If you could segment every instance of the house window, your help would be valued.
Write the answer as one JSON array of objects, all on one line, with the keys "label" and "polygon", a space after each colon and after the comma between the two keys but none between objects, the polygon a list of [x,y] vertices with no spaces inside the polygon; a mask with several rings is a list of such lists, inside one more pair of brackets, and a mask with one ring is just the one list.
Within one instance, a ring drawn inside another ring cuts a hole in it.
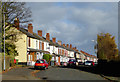
[{"label": "house window", "polygon": [[32,60],[32,55],[30,55],[31,57],[31,62]]},{"label": "house window", "polygon": [[59,49],[59,53],[61,56],[61,49]]},{"label": "house window", "polygon": [[42,49],[42,42],[39,42],[39,47],[41,51]]},{"label": "house window", "polygon": [[67,56],[67,52],[65,50],[65,56]]},{"label": "house window", "polygon": [[47,44],[46,42],[46,51],[48,49]]},{"label": "house window", "polygon": [[37,61],[40,57],[39,58],[39,53],[37,53],[36,58]]},{"label": "house window", "polygon": [[29,38],[29,48],[30,46],[30,36]]},{"label": "house window", "polygon": [[64,55],[64,50],[62,50],[62,55]]},{"label": "house window", "polygon": [[59,53],[59,48],[58,50],[58,55]]},{"label": "house window", "polygon": [[39,41],[39,50],[41,45]]},{"label": "house window", "polygon": [[38,48],[38,41],[36,39],[36,48]]},{"label": "house window", "polygon": [[28,56],[28,60],[29,62],[31,58],[29,54]]}]

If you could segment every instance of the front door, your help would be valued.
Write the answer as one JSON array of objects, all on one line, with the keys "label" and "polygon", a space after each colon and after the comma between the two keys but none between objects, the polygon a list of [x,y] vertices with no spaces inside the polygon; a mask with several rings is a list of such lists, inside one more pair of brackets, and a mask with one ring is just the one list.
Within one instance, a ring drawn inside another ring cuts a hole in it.
[{"label": "front door", "polygon": [[27,56],[27,60],[30,61],[34,61],[35,59],[35,52],[30,52]]},{"label": "front door", "polygon": [[60,65],[60,55],[58,58],[58,65]]}]

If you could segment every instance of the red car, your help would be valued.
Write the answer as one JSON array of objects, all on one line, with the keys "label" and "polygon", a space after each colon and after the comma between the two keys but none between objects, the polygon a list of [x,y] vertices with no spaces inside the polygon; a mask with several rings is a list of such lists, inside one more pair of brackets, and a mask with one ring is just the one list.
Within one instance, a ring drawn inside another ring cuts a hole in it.
[{"label": "red car", "polygon": [[48,64],[46,60],[44,59],[40,59],[36,61],[34,68],[37,69],[39,68],[46,69],[48,68]]},{"label": "red car", "polygon": [[67,66],[76,66],[76,60],[74,59],[70,59],[68,62]]}]

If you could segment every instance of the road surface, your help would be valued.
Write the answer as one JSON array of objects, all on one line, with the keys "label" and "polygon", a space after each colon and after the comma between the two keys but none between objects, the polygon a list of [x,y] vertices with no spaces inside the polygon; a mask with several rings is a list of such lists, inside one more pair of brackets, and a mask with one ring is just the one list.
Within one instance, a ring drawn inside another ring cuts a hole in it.
[{"label": "road surface", "polygon": [[35,74],[37,78],[43,79],[46,80],[106,80],[104,78],[97,74],[87,72],[72,68],[68,68],[56,67],[52,67],[46,70],[42,70],[38,72]]},{"label": "road surface", "polygon": [[[20,68],[14,68],[10,70],[9,71],[2,74],[2,79],[5,80],[38,80],[36,81],[41,80],[98,80],[105,81],[110,82],[108,81],[102,77],[98,74],[96,74],[80,70],[80,69],[69,68],[59,67],[50,67],[49,69],[43,70],[36,70],[32,67],[22,67]],[[36,71],[38,72],[34,73],[34,76],[31,74]]]}]

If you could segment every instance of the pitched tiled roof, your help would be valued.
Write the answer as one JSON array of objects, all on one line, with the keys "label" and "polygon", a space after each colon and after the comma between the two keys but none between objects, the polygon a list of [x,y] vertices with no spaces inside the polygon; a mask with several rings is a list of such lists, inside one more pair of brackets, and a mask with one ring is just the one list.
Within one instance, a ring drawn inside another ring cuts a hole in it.
[{"label": "pitched tiled roof", "polygon": [[41,40],[48,42],[49,42],[50,45],[52,45],[66,49],[70,51],[73,51],[78,53],[80,53],[70,48],[65,47],[62,45],[57,44],[59,43],[53,43],[52,40],[49,41],[45,39],[47,38],[43,37],[42,37],[37,34],[33,32],[33,34],[29,33],[27,29],[19,27],[19,30],[25,34],[29,37]]},{"label": "pitched tiled roof", "polygon": [[90,57],[97,58],[97,57],[89,54],[81,50],[80,52],[81,52],[85,55]]},{"label": "pitched tiled roof", "polygon": [[33,32],[33,34],[29,33],[27,29],[19,27],[21,28],[18,29],[29,37],[41,40],[48,42],[50,42],[45,39],[47,38],[42,37],[37,34]]},{"label": "pitched tiled roof", "polygon": [[27,29],[21,28],[18,29],[29,37],[37,39],[33,34],[29,33]]},{"label": "pitched tiled roof", "polygon": [[45,39],[37,34],[35,33],[32,34],[37,38],[37,39],[45,41]]},{"label": "pitched tiled roof", "polygon": [[91,56],[91,57],[96,58],[98,58],[96,56],[92,55]]}]

